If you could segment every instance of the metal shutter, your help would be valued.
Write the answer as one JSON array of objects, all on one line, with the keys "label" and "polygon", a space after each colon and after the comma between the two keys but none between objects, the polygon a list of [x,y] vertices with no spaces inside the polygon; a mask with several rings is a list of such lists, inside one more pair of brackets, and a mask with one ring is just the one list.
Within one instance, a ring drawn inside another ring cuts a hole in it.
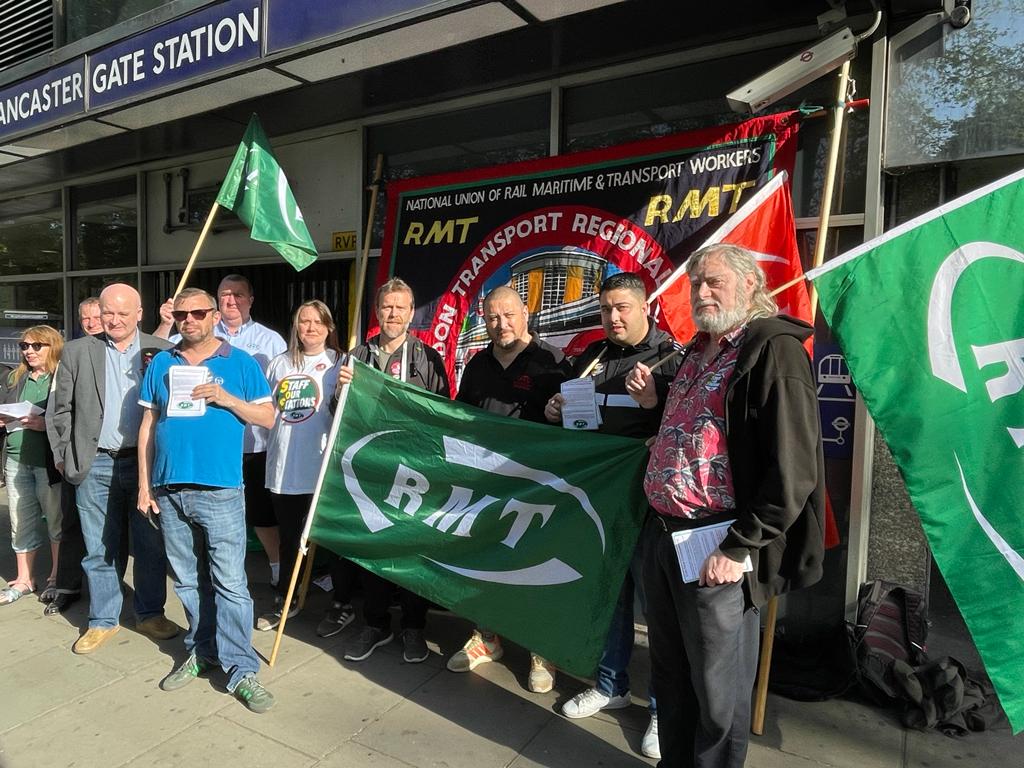
[{"label": "metal shutter", "polygon": [[0,71],[11,66],[53,49],[53,35],[54,27],[53,0],[0,0]]}]

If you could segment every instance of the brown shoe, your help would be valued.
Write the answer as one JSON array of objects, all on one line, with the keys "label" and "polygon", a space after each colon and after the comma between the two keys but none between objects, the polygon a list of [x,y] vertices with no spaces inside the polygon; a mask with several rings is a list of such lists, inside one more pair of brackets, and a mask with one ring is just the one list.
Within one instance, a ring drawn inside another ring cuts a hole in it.
[{"label": "brown shoe", "polygon": [[72,647],[72,651],[77,654],[82,655],[91,653],[110,640],[120,629],[119,624],[109,628],[90,627],[85,634],[78,639]]},{"label": "brown shoe", "polygon": [[179,634],[181,628],[179,626],[162,615],[149,618],[136,623],[136,631],[155,640],[164,640],[172,638]]}]

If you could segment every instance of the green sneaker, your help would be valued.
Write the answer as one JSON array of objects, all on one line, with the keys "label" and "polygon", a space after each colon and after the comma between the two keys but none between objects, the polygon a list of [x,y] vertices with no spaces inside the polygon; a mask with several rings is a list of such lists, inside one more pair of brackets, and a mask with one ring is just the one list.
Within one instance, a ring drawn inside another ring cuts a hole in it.
[{"label": "green sneaker", "polygon": [[243,678],[237,685],[233,692],[234,696],[245,704],[248,709],[255,713],[264,713],[273,706],[275,700],[273,696],[253,674]]},{"label": "green sneaker", "polygon": [[198,675],[212,667],[212,662],[199,658],[194,652],[182,664],[159,683],[159,687],[165,691],[173,691],[181,688],[195,680]]}]

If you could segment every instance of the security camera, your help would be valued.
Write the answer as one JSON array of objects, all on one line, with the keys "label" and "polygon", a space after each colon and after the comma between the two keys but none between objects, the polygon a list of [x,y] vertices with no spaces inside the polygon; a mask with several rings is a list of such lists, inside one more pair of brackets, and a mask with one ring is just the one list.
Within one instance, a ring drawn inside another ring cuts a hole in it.
[{"label": "security camera", "polygon": [[949,11],[949,23],[955,29],[961,29],[967,26],[970,22],[972,18],[971,9],[971,0],[955,0],[953,7]]},{"label": "security camera", "polygon": [[802,51],[765,73],[727,94],[726,98],[734,111],[742,113],[755,113],[833,70],[844,62],[853,58],[856,53],[857,38],[849,28],[843,28]]}]

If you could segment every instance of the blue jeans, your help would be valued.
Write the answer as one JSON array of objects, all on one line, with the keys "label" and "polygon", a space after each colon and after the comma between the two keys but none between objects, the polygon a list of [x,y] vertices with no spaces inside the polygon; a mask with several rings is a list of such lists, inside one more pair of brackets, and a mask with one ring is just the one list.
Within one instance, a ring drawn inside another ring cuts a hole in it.
[{"label": "blue jeans", "polygon": [[242,678],[259,670],[259,661],[251,645],[253,610],[245,568],[246,543],[247,539],[243,490],[234,488],[210,488],[169,486],[156,489],[160,522],[176,592],[184,607],[189,625],[185,640],[185,650],[209,661],[217,660],[229,678],[227,689],[232,692]]},{"label": "blue jeans", "polygon": [[[643,553],[641,540],[638,544],[625,575],[624,581],[613,613],[603,653],[599,663],[595,687],[607,696],[625,695],[630,689],[628,668],[635,642],[634,619],[634,590],[638,591],[642,610],[646,615],[646,601],[643,587],[642,572]],[[652,684],[648,688],[649,708],[652,715],[657,711],[656,700]]]},{"label": "blue jeans", "polygon": [[61,516],[60,511],[60,484],[50,485],[46,468],[22,463],[8,456],[5,466],[13,549],[17,553],[33,552],[45,543],[47,530],[51,542],[60,541]]},{"label": "blue jeans", "polygon": [[154,529],[137,510],[138,481],[137,459],[131,456],[115,459],[106,454],[98,452],[88,473],[76,490],[76,500],[86,552],[81,564],[88,583],[90,596],[89,627],[108,628],[118,625],[122,607],[122,577],[129,552],[124,551],[125,528],[127,528],[134,557],[134,609],[137,621],[163,615],[166,598],[167,564],[160,532]]}]

